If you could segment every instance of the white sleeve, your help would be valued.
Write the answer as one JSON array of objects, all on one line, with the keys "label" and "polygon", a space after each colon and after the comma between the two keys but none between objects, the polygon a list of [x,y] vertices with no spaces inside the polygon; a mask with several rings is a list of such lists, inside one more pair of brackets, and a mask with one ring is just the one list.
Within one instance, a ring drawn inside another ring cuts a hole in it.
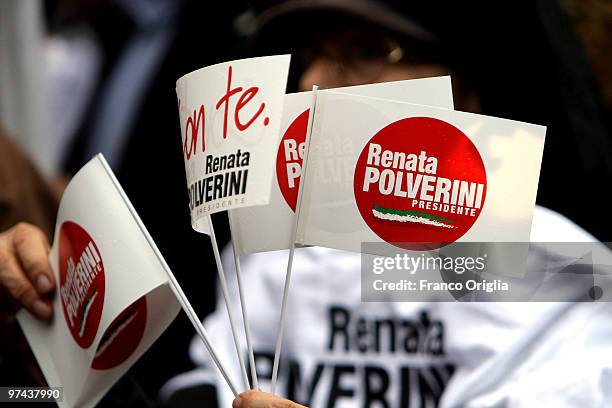
[{"label": "white sleeve", "polygon": [[[502,311],[515,310],[515,317],[521,318],[521,313],[527,313],[523,318],[532,320],[526,327],[519,340],[478,363],[473,357],[466,365],[460,366],[445,392],[442,407],[578,407],[583,408],[612,407],[612,337],[612,303],[561,303],[504,304]],[[596,238],[562,215],[542,207],[536,207],[533,220],[531,242],[597,242]],[[488,342],[495,341],[488,332],[488,337],[478,343],[485,347]],[[487,310],[496,311],[496,304],[488,304]],[[474,342],[466,342],[465,348],[475,348]],[[452,308],[460,307],[453,303]],[[511,327],[507,327],[510,334]]]},{"label": "white sleeve", "polygon": [[511,407],[574,407],[587,408],[608,407],[612,406],[612,345],[609,340],[612,336],[612,306],[608,303],[579,303],[569,307],[561,320],[549,323],[553,327],[541,336],[534,339],[534,344],[524,349],[518,359],[525,359],[516,367],[506,367],[507,375],[501,385],[467,400],[464,406],[473,408],[498,406]]}]

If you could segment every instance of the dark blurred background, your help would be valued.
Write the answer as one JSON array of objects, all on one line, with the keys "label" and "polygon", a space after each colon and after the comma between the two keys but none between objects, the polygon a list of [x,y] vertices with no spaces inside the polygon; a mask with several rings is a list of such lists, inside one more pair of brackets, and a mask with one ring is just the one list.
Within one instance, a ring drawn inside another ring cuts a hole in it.
[{"label": "dark blurred background", "polygon": [[[234,58],[288,52],[294,54],[289,91],[308,88],[310,78],[326,79],[321,85],[351,85],[332,80],[330,66],[339,73],[362,75],[353,82],[366,82],[379,68],[375,60],[383,54],[385,64],[401,64],[413,78],[432,73],[453,75],[457,108],[548,126],[537,203],[560,212],[602,240],[612,241],[612,218],[606,216],[612,203],[612,147],[610,137],[610,109],[612,98],[612,2],[605,0],[545,0],[506,2],[456,2],[356,1],[350,3],[365,13],[354,13],[337,2],[298,1],[234,1],[216,2],[181,0],[65,0],[29,1],[7,0],[0,3],[0,124],[39,166],[58,195],[69,177],[96,152],[103,151],[201,318],[213,310],[215,303],[215,266],[208,237],[195,233],[190,227],[175,89],[175,79],[197,68]],[[182,314],[129,373],[148,395],[154,396],[167,379],[192,367],[186,351],[194,330]],[[229,237],[225,216],[215,216],[219,242],[225,244]],[[368,12],[371,3],[380,3],[396,17],[379,18]],[[324,75],[313,70],[322,56],[327,64]],[[363,62],[364,72],[353,73]]]}]

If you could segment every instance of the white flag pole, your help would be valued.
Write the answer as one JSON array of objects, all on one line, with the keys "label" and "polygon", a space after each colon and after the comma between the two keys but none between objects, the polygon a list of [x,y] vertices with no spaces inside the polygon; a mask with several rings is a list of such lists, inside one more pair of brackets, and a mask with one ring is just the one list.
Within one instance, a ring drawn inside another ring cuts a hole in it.
[{"label": "white flag pole", "polygon": [[232,334],[241,371],[244,383],[245,389],[250,389],[246,368],[239,344],[234,317],[230,303],[226,277],[224,271],[219,251],[211,215],[209,213],[207,216],[209,226],[210,236],[218,273],[223,297],[228,314]]},{"label": "white flag pole", "polygon": [[293,221],[290,249],[285,279],[278,331],[277,335],[271,383],[271,393],[275,394],[279,366],[280,354],[282,346],[285,320],[286,320],[286,308],[292,270],[299,217],[300,215],[304,181],[306,177],[306,173],[311,134],[315,111],[318,86],[314,85],[312,89],[312,99],[308,121],[305,142],[305,151],[302,162],[302,170],[298,188],[295,215]]},{"label": "white flag pole", "polygon": [[218,354],[211,341],[209,336],[174,275],[156,245],[130,201],[102,154],[99,154],[97,157],[123,200],[142,233],[160,262],[169,279],[170,287],[178,301],[199,335],[215,364],[221,373],[235,397],[238,395],[237,389],[229,377],[226,369],[218,357]]},{"label": "white flag pole", "polygon": [[[251,389],[259,389],[259,385],[258,380],[255,363],[253,350],[247,314],[246,303],[243,288],[242,270],[241,269],[240,257],[236,250],[234,242],[234,236],[231,219],[230,222],[230,231],[231,243],[234,259],[241,307],[244,327],[246,336],[249,364],[252,376]],[[231,218],[229,211],[227,216]]]}]

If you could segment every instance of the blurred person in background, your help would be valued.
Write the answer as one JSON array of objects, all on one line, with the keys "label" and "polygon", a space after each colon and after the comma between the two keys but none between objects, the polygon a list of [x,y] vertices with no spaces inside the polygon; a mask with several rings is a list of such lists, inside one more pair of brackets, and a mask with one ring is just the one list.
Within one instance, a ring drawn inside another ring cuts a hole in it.
[{"label": "blurred person in background", "polygon": [[[362,303],[360,295],[360,255],[322,248],[297,249],[278,382],[279,394],[307,406],[497,407],[502,406],[601,406],[612,403],[612,395],[606,385],[612,380],[612,343],[608,342],[612,312],[608,304],[568,303]],[[452,74],[456,109],[548,125],[538,202],[570,216],[602,239],[610,234],[608,222],[593,218],[593,211],[604,211],[610,204],[600,188],[611,185],[610,152],[604,104],[592,70],[563,10],[553,0],[526,4],[413,3],[359,0],[252,1],[252,9],[237,20],[237,27],[248,36],[254,56],[288,52],[293,53],[291,84],[294,90],[310,90],[314,83],[324,88]],[[269,390],[287,253],[283,251],[248,255],[243,261],[248,310],[252,310],[250,321],[260,385]],[[197,339],[191,343],[191,356],[201,367],[169,381],[160,394],[167,399],[210,383],[210,374],[217,377],[220,407],[230,405],[232,398]],[[534,215],[531,237],[532,242],[595,242],[595,237],[559,213],[537,206]],[[204,323],[221,341],[220,351],[228,362],[232,354],[230,332],[221,305]],[[289,402],[253,393],[234,400],[234,407],[291,406]],[[553,254],[544,255],[531,251],[528,260],[535,269],[556,258]],[[227,271],[234,271],[230,255],[226,252]]]},{"label": "blurred person in background", "polygon": [[[600,76],[596,77],[581,41],[574,31],[570,21],[557,1],[548,0],[523,4],[449,4],[435,1],[416,4],[406,4],[400,1],[373,2],[393,12],[372,11],[362,13],[372,2],[358,0],[354,2],[318,1],[306,2],[289,0],[284,2],[254,1],[254,11],[239,18],[243,32],[250,34],[251,48],[257,56],[292,51],[298,58],[293,63],[292,90],[310,90],[314,84],[325,87],[452,74],[456,109],[546,125],[547,133],[537,200],[539,204],[562,213],[603,241],[612,240],[612,221],[592,217],[591,213],[605,213],[612,202],[602,196],[595,200],[583,200],[612,182],[612,147],[610,143],[609,105],[605,104],[602,89],[608,94],[612,79],[599,67]],[[598,41],[600,54],[596,67],[610,66],[610,49],[604,42],[605,34],[599,34],[599,40],[592,35],[588,44]],[[584,4],[569,1],[573,8],[586,13]],[[587,32],[588,22],[581,22],[582,32]],[[591,55],[599,56],[591,44]],[[609,10],[607,21],[609,27],[612,14]],[[400,21],[407,16],[411,22]]]}]

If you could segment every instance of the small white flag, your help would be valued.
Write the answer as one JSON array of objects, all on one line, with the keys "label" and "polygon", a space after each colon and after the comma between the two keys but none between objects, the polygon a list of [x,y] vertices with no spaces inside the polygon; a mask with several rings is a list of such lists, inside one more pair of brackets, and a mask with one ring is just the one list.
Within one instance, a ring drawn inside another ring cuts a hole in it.
[{"label": "small white flag", "polygon": [[64,387],[63,401],[59,402],[60,407],[90,407],[95,405],[111,387],[150,346],[168,326],[178,313],[179,305],[168,284],[168,278],[156,253],[131,213],[120,189],[102,156],[98,155],[89,162],[73,177],[62,198],[58,214],[53,243],[49,257],[58,289],[53,301],[54,318],[51,323],[38,321],[25,311],[20,311],[17,317],[49,385]]},{"label": "small white flag", "polygon": [[203,233],[209,233],[207,216],[214,213],[240,207],[268,204],[274,168],[273,152],[277,144],[290,60],[290,55],[280,55],[227,62],[200,69],[181,77],[176,84],[190,209],[193,229]]},{"label": "small white flag", "polygon": [[320,91],[317,99],[301,213],[296,241],[303,245],[314,245],[359,252],[363,242],[388,242],[405,249],[425,249],[417,243],[451,243],[457,241],[480,242],[503,241],[528,242],[536,196],[546,128],[521,122],[456,111],[325,91]]},{"label": "small white flag", "polygon": [[[229,211],[235,247],[239,254],[287,249],[291,246],[291,234],[304,152],[310,104],[312,99],[312,91],[290,94],[285,97],[281,127],[281,135],[275,157],[276,171],[268,205],[264,206],[234,209]],[[452,87],[450,77],[446,76],[348,87],[335,89],[339,92],[357,95],[376,97],[453,109]],[[343,163],[338,163],[338,168],[330,170],[334,172],[344,172]]]}]

